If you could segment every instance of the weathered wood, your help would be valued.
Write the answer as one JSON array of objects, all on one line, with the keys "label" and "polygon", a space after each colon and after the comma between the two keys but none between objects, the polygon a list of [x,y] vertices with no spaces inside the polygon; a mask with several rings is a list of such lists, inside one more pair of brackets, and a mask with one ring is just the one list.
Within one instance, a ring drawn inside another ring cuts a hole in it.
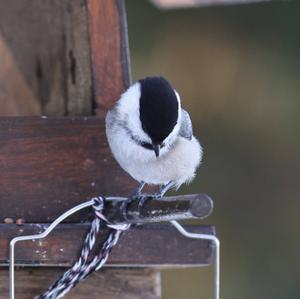
[{"label": "weathered wood", "polygon": [[[36,115],[40,113],[40,106],[36,100],[33,94],[31,89],[28,85],[24,78],[24,77],[16,63],[10,49],[3,38],[1,31],[0,33],[0,101],[0,115],[30,115],[34,114]],[[19,106],[21,100],[27,103],[25,104],[27,105]],[[0,24],[2,19],[1,14],[3,11],[0,9]]]},{"label": "weathered wood", "polygon": [[64,71],[66,76],[66,92],[65,105],[66,115],[88,115],[92,114],[93,107],[91,62],[89,36],[87,20],[87,11],[86,2],[83,0],[63,0],[65,1],[60,1],[63,9],[64,30],[65,46],[64,44],[65,56],[65,67]]},{"label": "weathered wood", "polygon": [[43,1],[35,0],[14,0],[8,1],[0,0],[0,95],[1,115],[11,116],[16,115],[75,115],[92,114],[91,69],[90,65],[86,7],[85,1],[79,0],[47,0]]},{"label": "weathered wood", "polygon": [[[129,57],[126,18],[123,0],[108,1],[90,0],[46,0],[42,2],[38,0],[10,1],[0,0],[0,91],[0,115],[4,116],[27,115],[88,115],[92,113],[92,100],[94,96],[97,107],[97,114],[101,114],[117,100],[130,81]],[[92,94],[92,78],[93,80],[93,95]]]},{"label": "weathered wood", "polygon": [[111,107],[115,101],[119,99],[120,95],[129,84],[130,80],[129,51],[128,50],[126,17],[124,5],[124,0],[107,1],[91,0],[87,0],[88,15],[91,49],[94,96],[96,104],[96,111],[98,115],[102,115],[104,111]]},{"label": "weathered wood", "polygon": [[[30,223],[49,222],[68,209],[79,203],[97,195],[117,195],[128,196],[137,184],[120,168],[113,158],[108,147],[105,134],[104,119],[98,117],[54,118],[20,118],[16,118],[0,118],[0,223],[7,217],[15,219],[21,218]],[[70,221],[79,222],[83,220],[81,213],[73,217]]]},{"label": "weathered wood", "polygon": [[[91,275],[84,283],[80,284],[67,295],[63,298],[68,299],[80,299],[85,298],[94,299],[98,298],[109,299],[159,299],[161,295],[160,292],[160,273],[154,270],[144,269],[104,269]],[[16,299],[31,299],[35,296],[41,293],[57,278],[63,273],[64,269],[35,269],[28,268],[24,269],[20,269],[16,271]],[[8,299],[8,272],[0,269],[0,299]]]},{"label": "weathered wood", "polygon": [[[133,227],[124,233],[119,242],[113,250],[108,261],[107,265],[130,266],[164,267],[209,265],[212,262],[213,250],[209,241],[189,239],[178,233],[171,225],[153,224],[143,226]],[[35,241],[26,241],[17,243],[16,248],[16,265],[70,266],[78,256],[85,236],[89,228],[89,224],[62,224],[46,238]],[[0,265],[7,265],[9,242],[13,237],[41,233],[46,228],[46,224],[30,224],[19,226],[12,224],[0,224]],[[210,226],[188,226],[189,231],[203,233],[214,233],[214,228]],[[107,235],[108,230],[106,229],[100,232],[98,243],[100,245]]]}]

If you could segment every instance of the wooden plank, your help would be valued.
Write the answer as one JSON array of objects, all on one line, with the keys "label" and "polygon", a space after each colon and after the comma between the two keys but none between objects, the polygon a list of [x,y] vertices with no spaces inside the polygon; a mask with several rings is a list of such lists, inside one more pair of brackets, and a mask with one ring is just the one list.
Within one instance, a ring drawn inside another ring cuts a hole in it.
[{"label": "wooden plank", "polygon": [[33,115],[80,115],[92,113],[92,100],[90,54],[86,7],[85,1],[79,0],[43,0],[12,0],[8,1],[0,0],[0,102],[1,108],[0,115],[4,116]]},{"label": "wooden plank", "polygon": [[[63,298],[68,299],[76,299],[87,298],[92,299],[96,298],[115,299],[157,299],[161,298],[160,287],[160,275],[157,271],[146,269],[104,269],[91,275],[86,281],[79,285]],[[51,283],[63,273],[63,269],[30,269],[20,269],[16,271],[16,299],[31,299],[37,295],[41,294]],[[8,272],[0,269],[0,299],[8,299]]]},{"label": "wooden plank", "polygon": [[[124,233],[119,242],[113,250],[108,261],[107,265],[114,266],[135,266],[160,267],[193,266],[208,265],[212,262],[213,250],[209,241],[201,240],[189,239],[183,236],[170,225],[156,224],[133,227]],[[19,242],[16,246],[16,265],[65,266],[70,266],[77,257],[80,251],[85,236],[89,228],[89,224],[62,224],[44,240]],[[16,236],[36,234],[44,231],[46,224],[30,224],[19,226],[12,224],[0,224],[0,265],[7,265],[9,242],[12,238]],[[191,232],[208,233],[214,233],[214,228],[211,226],[189,226],[188,228]],[[107,229],[100,234],[98,243],[101,244],[107,235],[108,231]]]},{"label": "wooden plank", "polygon": [[[0,223],[7,217],[15,219],[20,218],[29,223],[50,222],[63,212],[79,203],[97,195],[117,195],[128,196],[137,184],[120,168],[113,158],[108,147],[105,134],[104,119],[99,117],[81,117],[43,118],[39,117],[27,118],[0,118]],[[85,219],[81,213],[72,217],[70,221],[79,222]]]},{"label": "wooden plank", "polygon": [[87,19],[87,11],[86,2],[82,0],[65,0],[60,2],[63,11],[64,33],[65,68],[64,70],[66,81],[65,114],[68,115],[88,115],[92,114],[93,107],[92,80],[89,37]]},{"label": "wooden plank", "polygon": [[129,55],[127,36],[127,30],[125,9],[123,0],[107,1],[91,0],[87,0],[89,28],[91,49],[94,96],[96,104],[96,113],[101,115],[105,111],[112,106],[115,101],[119,99],[120,95],[129,84],[130,80]]},{"label": "wooden plank", "polygon": [[[18,66],[8,46],[3,38],[1,31],[0,33],[0,101],[0,115],[22,115],[20,114],[29,115],[36,114],[36,115],[40,113],[40,106],[35,97],[31,89],[25,80],[23,75]],[[20,101],[23,101],[27,104],[20,106]],[[3,11],[0,8],[0,16]],[[0,26],[2,18],[0,17]]]},{"label": "wooden plank", "polygon": [[[130,82],[129,56],[126,19],[124,1],[120,0],[111,1],[85,0],[46,0],[41,2],[37,0],[11,1],[0,0],[0,56],[6,59],[0,59],[0,77],[6,80],[0,80],[0,89],[4,91],[0,95],[1,110],[0,114],[5,116],[22,115],[86,115],[92,113],[92,98],[94,97],[97,107],[97,114],[102,113],[116,101]],[[93,96],[92,93],[92,75],[93,77]]]}]

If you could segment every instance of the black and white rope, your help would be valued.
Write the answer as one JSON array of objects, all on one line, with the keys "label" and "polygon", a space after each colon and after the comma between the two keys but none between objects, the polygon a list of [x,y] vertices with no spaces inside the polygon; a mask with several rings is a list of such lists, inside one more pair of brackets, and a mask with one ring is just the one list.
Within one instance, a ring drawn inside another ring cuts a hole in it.
[{"label": "black and white rope", "polygon": [[[95,217],[92,223],[83,245],[80,256],[70,269],[65,272],[58,280],[49,287],[45,293],[36,297],[35,299],[57,299],[61,298],[66,294],[81,281],[88,277],[92,273],[103,267],[108,258],[110,251],[117,243],[122,232],[128,229],[131,225],[125,224],[113,225],[106,219],[102,213],[105,202],[105,197],[95,197],[93,206]],[[91,257],[91,252],[95,244],[97,236],[100,230],[104,225],[112,229],[97,256]]]}]

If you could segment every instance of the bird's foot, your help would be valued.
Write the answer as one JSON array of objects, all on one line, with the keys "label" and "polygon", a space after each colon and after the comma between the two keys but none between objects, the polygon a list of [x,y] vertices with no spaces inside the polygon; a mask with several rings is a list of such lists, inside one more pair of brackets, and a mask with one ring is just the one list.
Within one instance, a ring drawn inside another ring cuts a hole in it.
[{"label": "bird's foot", "polygon": [[128,199],[123,202],[121,208],[122,214],[125,219],[127,218],[127,211],[128,207],[132,202],[137,201],[138,201],[138,212],[140,213],[143,206],[148,200],[154,200],[162,198],[168,190],[174,186],[174,184],[172,181],[160,187],[159,192],[149,193],[143,193],[141,192],[145,185],[145,182],[142,181],[139,186]]},{"label": "bird's foot", "polygon": [[149,193],[151,194],[146,193],[140,194],[139,198],[138,199],[139,201],[138,206],[138,210],[140,214],[142,207],[145,203],[146,201],[150,200],[154,200],[162,198],[168,190],[172,188],[174,186],[174,182],[170,182],[164,185],[160,186],[159,191],[160,192]]},{"label": "bird's foot", "polygon": [[131,195],[130,197],[132,198],[136,198],[140,196],[141,196],[142,192],[141,194],[142,190],[146,184],[145,182],[141,181],[140,184],[134,191]]},{"label": "bird's foot", "polygon": [[123,218],[127,220],[127,213],[128,207],[134,200],[135,202],[135,198],[131,197],[129,197],[129,198],[123,201],[120,208],[121,210],[121,212],[123,216]]},{"label": "bird's foot", "polygon": [[149,193],[143,193],[145,194],[141,194],[138,199],[137,197],[138,203],[138,212],[141,213],[142,208],[146,202],[150,200],[154,200],[158,199],[162,197],[161,193],[153,193],[147,194]]},{"label": "bird's foot", "polygon": [[157,192],[159,193],[144,193],[134,194],[134,195],[130,197],[122,203],[121,208],[122,214],[125,219],[127,218],[127,214],[128,206],[132,203],[136,201],[138,202],[138,212],[140,213],[142,208],[147,201],[149,200],[153,200],[158,199],[162,197],[161,193]]}]

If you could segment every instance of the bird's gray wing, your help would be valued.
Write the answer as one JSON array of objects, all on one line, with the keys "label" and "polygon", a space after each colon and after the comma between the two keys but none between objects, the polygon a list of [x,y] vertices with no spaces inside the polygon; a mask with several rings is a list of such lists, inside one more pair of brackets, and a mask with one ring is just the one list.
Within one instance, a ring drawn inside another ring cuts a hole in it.
[{"label": "bird's gray wing", "polygon": [[189,115],[188,112],[183,109],[181,109],[181,123],[179,133],[180,136],[185,138],[189,140],[191,140],[193,135],[193,132],[192,123]]}]

